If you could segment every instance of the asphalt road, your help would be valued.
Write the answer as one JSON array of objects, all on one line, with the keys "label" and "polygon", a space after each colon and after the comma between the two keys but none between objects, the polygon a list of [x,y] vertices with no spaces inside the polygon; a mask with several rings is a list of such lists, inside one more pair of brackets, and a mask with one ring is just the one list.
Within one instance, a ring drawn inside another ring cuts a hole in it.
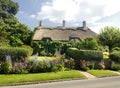
[{"label": "asphalt road", "polygon": [[112,77],[102,78],[91,79],[77,80],[67,81],[57,82],[47,83],[33,84],[27,85],[13,86],[0,87],[1,88],[120,88],[120,76],[116,77]]}]

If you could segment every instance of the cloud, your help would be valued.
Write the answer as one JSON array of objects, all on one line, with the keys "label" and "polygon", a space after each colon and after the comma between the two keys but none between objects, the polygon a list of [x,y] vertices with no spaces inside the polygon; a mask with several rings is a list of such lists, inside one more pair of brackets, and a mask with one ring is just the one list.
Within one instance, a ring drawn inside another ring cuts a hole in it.
[{"label": "cloud", "polygon": [[[117,14],[120,10],[119,0],[93,0],[95,1],[87,0],[51,0],[49,1],[48,1],[43,4],[42,5],[39,12],[35,14],[30,16],[31,18],[35,18],[39,20],[48,20],[54,23],[61,23],[61,22],[63,19],[67,21],[68,22],[72,22],[74,26],[75,25],[78,25],[80,21],[86,20],[89,25],[90,23],[90,27],[94,29],[98,29],[93,31],[98,32],[101,27],[108,25],[113,25],[119,21],[117,19],[118,15],[119,14]],[[117,22],[112,20],[115,20],[116,18]],[[103,21],[104,19],[104,23]]]},{"label": "cloud", "polygon": [[28,17],[32,18],[35,18],[36,16],[33,14]]}]

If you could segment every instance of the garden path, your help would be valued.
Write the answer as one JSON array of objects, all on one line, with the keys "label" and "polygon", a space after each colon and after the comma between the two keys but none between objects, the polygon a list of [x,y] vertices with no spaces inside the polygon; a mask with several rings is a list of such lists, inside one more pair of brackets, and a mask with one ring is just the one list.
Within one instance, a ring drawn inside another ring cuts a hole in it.
[{"label": "garden path", "polygon": [[98,78],[94,76],[89,73],[84,71],[80,71],[80,73],[81,73],[89,79]]}]

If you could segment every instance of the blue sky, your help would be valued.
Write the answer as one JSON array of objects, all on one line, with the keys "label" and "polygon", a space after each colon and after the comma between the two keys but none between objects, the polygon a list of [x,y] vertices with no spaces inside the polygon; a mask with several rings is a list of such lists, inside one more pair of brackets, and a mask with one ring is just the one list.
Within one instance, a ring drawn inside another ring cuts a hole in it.
[{"label": "blue sky", "polygon": [[82,26],[82,21],[85,20],[86,20],[87,24],[87,26],[93,30],[94,32],[99,33],[101,29],[102,28],[106,26],[115,26],[120,28],[120,4],[119,6],[120,0],[12,0],[19,4],[19,10],[16,16],[19,20],[20,22],[24,23],[33,30],[34,28],[35,27],[39,25],[39,21],[42,20],[43,27],[44,26],[61,26],[62,24],[62,20],[66,20],[66,26]]}]

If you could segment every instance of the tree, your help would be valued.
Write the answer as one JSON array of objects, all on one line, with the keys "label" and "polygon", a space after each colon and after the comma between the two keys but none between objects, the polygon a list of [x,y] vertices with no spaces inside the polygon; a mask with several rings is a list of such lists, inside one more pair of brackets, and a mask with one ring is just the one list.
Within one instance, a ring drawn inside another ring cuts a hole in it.
[{"label": "tree", "polygon": [[92,50],[98,50],[99,48],[99,46],[97,42],[94,38],[88,37],[90,38],[87,38],[80,42],[76,42],[75,47],[79,49]]},{"label": "tree", "polygon": [[[10,41],[8,43],[12,46],[17,46],[26,45],[30,45],[32,33],[32,31],[30,31],[28,27],[24,24],[20,23],[16,17],[15,16],[16,12],[17,14],[18,8],[19,7],[17,3],[16,3],[11,0],[0,0],[0,39],[4,40],[6,39]],[[2,42],[1,40],[0,42]]]},{"label": "tree", "polygon": [[113,27],[112,26],[110,27],[106,26],[108,27],[103,28],[101,32],[98,37],[100,42],[103,46],[108,46],[110,51],[112,50],[112,48],[120,46],[119,43],[120,45],[120,32],[119,28]]},{"label": "tree", "polygon": [[11,15],[12,16],[14,16],[17,12],[19,7],[17,3],[16,3],[11,0],[0,0],[0,16],[3,18],[5,18]]},{"label": "tree", "polygon": [[0,19],[0,46],[5,46],[9,45],[8,42],[9,44],[8,40],[9,41],[7,38],[7,34],[5,30],[6,26],[4,22],[2,22],[4,21]]}]

